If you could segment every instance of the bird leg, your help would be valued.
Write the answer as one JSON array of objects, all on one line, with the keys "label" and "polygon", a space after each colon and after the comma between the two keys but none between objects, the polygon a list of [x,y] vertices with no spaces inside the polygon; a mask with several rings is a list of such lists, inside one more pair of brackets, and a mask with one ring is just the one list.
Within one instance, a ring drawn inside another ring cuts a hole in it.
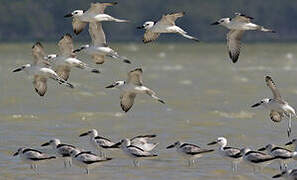
[{"label": "bird leg", "polygon": [[288,125],[287,134],[288,132],[288,137],[290,137],[291,131],[291,116],[293,115],[289,114]]}]

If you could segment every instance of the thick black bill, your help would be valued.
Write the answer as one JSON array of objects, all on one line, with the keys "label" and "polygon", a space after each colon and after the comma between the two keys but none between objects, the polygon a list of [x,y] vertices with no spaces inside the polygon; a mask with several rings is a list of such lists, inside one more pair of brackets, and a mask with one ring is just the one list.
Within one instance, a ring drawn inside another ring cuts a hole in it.
[{"label": "thick black bill", "polygon": [[253,108],[258,106],[262,104],[261,103],[257,103],[251,106]]},{"label": "thick black bill", "polygon": [[47,146],[51,144],[48,142],[45,143],[40,146],[44,147],[42,146]]},{"label": "thick black bill", "polygon": [[70,13],[68,14],[67,14],[64,16],[65,18],[74,16]]},{"label": "thick black bill", "polygon": [[144,26],[140,26],[138,27],[136,28],[138,29],[144,29]]},{"label": "thick black bill", "polygon": [[217,141],[214,141],[207,144],[208,145],[212,145],[217,144]]},{"label": "thick black bill", "polygon": [[16,156],[20,153],[18,152],[17,152],[12,155],[15,156]]},{"label": "thick black bill", "polygon": [[165,148],[168,149],[175,147],[175,145],[173,144],[168,146]]},{"label": "thick black bill", "polygon": [[209,25],[219,25],[220,23],[216,21],[217,22],[215,22]]},{"label": "thick black bill", "polygon": [[282,174],[278,174],[276,175],[275,175],[271,178],[278,178],[282,177]]},{"label": "thick black bill", "polygon": [[17,68],[12,71],[13,72],[18,72],[23,70],[25,68],[21,67],[19,68]]},{"label": "thick black bill", "polygon": [[289,145],[293,144],[293,142],[291,141],[285,144],[286,146]]},{"label": "thick black bill", "polygon": [[259,147],[258,151],[263,151],[267,149],[264,147],[260,148]]},{"label": "thick black bill", "polygon": [[114,88],[116,86],[113,84],[111,85],[104,87],[106,88]]},{"label": "thick black bill", "polygon": [[110,146],[110,148],[120,148],[121,144],[122,144],[121,141],[120,142],[113,144],[115,145]]},{"label": "thick black bill", "polygon": [[123,62],[130,64],[131,64],[131,61],[127,59],[124,59]]},{"label": "thick black bill", "polygon": [[86,136],[90,133],[87,132],[85,133],[83,133],[78,136],[80,137]]}]

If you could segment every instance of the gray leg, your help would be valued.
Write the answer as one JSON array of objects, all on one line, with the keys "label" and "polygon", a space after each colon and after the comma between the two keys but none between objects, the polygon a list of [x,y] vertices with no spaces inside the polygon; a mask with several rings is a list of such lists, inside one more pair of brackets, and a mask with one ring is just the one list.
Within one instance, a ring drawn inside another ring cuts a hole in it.
[{"label": "gray leg", "polygon": [[67,161],[68,160],[64,159],[64,168],[67,168]]},{"label": "gray leg", "polygon": [[86,174],[89,174],[89,170],[90,169],[86,168]]},{"label": "gray leg", "polygon": [[289,114],[288,127],[287,134],[288,132],[288,137],[290,137],[291,131],[291,119],[292,115],[290,114]]}]

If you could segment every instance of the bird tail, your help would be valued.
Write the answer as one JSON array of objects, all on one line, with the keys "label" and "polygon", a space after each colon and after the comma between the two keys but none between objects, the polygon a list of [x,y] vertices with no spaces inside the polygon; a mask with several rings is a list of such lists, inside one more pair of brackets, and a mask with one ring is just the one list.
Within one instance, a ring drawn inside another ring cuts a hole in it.
[{"label": "bird tail", "polygon": [[131,22],[128,20],[118,19],[114,18],[115,23],[116,22],[123,23]]},{"label": "bird tail", "polygon": [[188,39],[195,40],[193,41],[200,42],[198,39],[192,36],[188,35],[185,33],[181,33],[182,36]]},{"label": "bird tail", "polygon": [[123,61],[124,63],[131,64],[131,62],[128,58],[121,56],[115,52],[114,53],[107,55],[115,59],[119,59]]},{"label": "bird tail", "polygon": [[276,33],[277,32],[271,29],[268,29],[262,26],[259,26],[258,29],[259,31],[266,32]]}]

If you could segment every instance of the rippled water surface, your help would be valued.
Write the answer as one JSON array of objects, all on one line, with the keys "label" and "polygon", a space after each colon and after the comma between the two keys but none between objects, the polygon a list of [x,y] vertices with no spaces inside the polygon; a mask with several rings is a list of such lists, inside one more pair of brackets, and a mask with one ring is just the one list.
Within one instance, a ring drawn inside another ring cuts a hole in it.
[{"label": "rippled water surface", "polygon": [[[271,93],[264,83],[264,75],[271,75],[276,83],[285,99],[297,108],[297,44],[248,44],[244,45],[238,64],[233,64],[228,59],[225,44],[198,44],[194,43],[182,44],[111,44],[121,54],[131,58],[133,62],[131,66],[109,59],[102,65],[95,65],[85,56],[80,56],[83,60],[99,68],[102,74],[93,74],[74,68],[69,81],[75,85],[75,89],[70,89],[59,85],[52,81],[48,81],[48,91],[45,97],[40,97],[33,91],[32,80],[24,73],[11,73],[12,69],[25,63],[31,63],[31,44],[0,44],[0,172],[2,179],[118,179],[218,179],[271,179],[272,175],[278,173],[278,163],[273,163],[267,167],[260,173],[253,174],[250,166],[240,163],[238,173],[232,174],[230,162],[223,159],[216,153],[208,154],[198,160],[197,167],[187,167],[185,161],[179,158],[174,150],[166,150],[166,146],[178,140],[192,142],[204,147],[209,142],[220,136],[224,136],[228,139],[230,146],[258,148],[264,144],[271,143],[282,145],[288,141],[286,134],[286,121],[276,124],[272,123],[268,117],[268,112],[263,109],[251,109],[250,105],[264,97],[270,97]],[[62,160],[55,160],[44,163],[39,166],[40,175],[36,174],[18,159],[12,157],[12,153],[22,146],[28,146],[38,148],[48,153],[52,153],[50,149],[41,148],[40,145],[51,138],[58,138],[65,142],[89,149],[88,138],[78,138],[79,134],[92,128],[97,128],[99,134],[116,140],[146,133],[154,133],[159,136],[154,140],[161,143],[156,150],[160,157],[153,160],[141,161],[141,167],[135,168],[130,160],[120,151],[113,151],[109,155],[115,159],[92,170],[90,175],[85,175],[81,169],[75,167],[64,169]],[[111,90],[103,88],[116,80],[126,79],[127,71],[139,66],[144,69],[144,83],[155,91],[166,101],[166,105],[156,102],[144,95],[138,95],[132,109],[126,114],[122,112],[119,103],[120,94],[118,90]],[[57,51],[55,44],[44,44],[46,51],[50,53]],[[297,122],[293,120],[293,138],[297,133]],[[291,162],[288,167],[295,167],[297,162]]]}]

